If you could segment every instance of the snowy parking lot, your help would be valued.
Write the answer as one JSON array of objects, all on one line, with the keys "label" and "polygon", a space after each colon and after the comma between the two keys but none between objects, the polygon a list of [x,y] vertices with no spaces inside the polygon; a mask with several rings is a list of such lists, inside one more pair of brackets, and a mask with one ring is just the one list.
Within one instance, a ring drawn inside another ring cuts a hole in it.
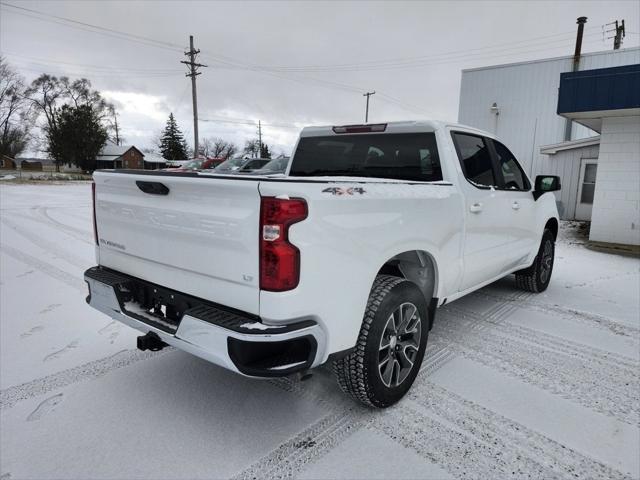
[{"label": "snowy parking lot", "polygon": [[556,253],[556,264],[549,290],[539,295],[519,291],[508,277],[439,310],[429,341],[423,369],[406,399],[386,411],[372,411],[361,407],[341,393],[328,368],[317,369],[309,380],[279,379],[264,381],[243,378],[173,348],[154,353],[135,350],[136,332],[113,321],[85,305],[86,287],[81,274],[94,263],[90,183],[65,183],[46,185],[0,185],[0,390],[0,479],[31,478],[185,478],[425,478],[640,478],[640,260],[589,250],[575,225],[562,225]]}]

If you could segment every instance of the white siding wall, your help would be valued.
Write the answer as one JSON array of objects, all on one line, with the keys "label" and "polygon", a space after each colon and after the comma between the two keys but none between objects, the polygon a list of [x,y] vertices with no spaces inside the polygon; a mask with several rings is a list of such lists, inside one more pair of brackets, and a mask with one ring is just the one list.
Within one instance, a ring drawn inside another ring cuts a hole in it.
[{"label": "white siding wall", "polygon": [[[541,146],[558,143],[564,140],[565,119],[556,114],[560,73],[572,71],[572,56],[524,63],[497,66],[463,71],[462,76],[458,122],[493,132],[505,142],[530,174],[549,173],[542,170],[542,156],[539,152]],[[640,63],[640,47],[587,54],[581,58],[580,70],[584,70]],[[594,133],[584,127],[574,124],[572,139],[583,138]],[[489,109],[495,101],[501,113],[496,117]],[[570,183],[570,179],[562,178],[563,183]]]},{"label": "white siding wall", "polygon": [[611,117],[603,119],[600,148],[590,235],[590,240],[633,245],[640,245],[640,115],[631,117]]},{"label": "white siding wall", "polygon": [[556,175],[561,177],[561,191],[555,193],[561,219],[568,220],[573,220],[575,217],[575,211],[581,162],[582,159],[597,159],[599,154],[599,145],[594,145],[574,149],[561,151],[553,155],[541,155],[539,166],[539,170],[549,175]]}]

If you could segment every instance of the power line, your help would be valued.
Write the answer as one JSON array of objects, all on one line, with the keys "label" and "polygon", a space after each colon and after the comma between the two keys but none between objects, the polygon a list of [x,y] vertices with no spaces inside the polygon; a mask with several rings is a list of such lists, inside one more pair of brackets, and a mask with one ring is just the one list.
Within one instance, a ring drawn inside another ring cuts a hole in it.
[{"label": "power line", "polygon": [[[237,61],[233,58],[222,55],[209,55],[212,61],[231,67],[252,70],[267,70],[284,72],[331,71],[369,70],[403,68],[409,66],[414,62],[445,56],[449,57],[457,54],[466,57],[472,55],[468,52],[479,52],[485,50],[494,50],[499,47],[503,47],[502,50],[514,49],[516,44],[553,43],[571,41],[571,39],[558,39],[540,43],[543,40],[554,37],[573,35],[573,32],[564,32],[515,41],[462,50],[445,52],[441,54],[370,61],[366,62],[325,65],[287,66],[269,66]],[[67,22],[66,26],[74,26],[95,33],[111,35],[121,39],[140,42],[147,45],[175,50],[182,50],[181,46],[175,43],[164,41],[83,22],[68,18],[50,14],[0,1],[1,6],[13,8],[15,13],[24,14],[42,20],[51,20],[56,23]],[[424,66],[422,63],[415,66]],[[594,34],[599,35],[596,31]]]},{"label": "power line", "polygon": [[[505,43],[468,49],[444,52],[437,54],[381,60],[374,60],[365,62],[323,65],[289,66],[254,66],[257,68],[265,68],[273,71],[286,72],[309,71],[334,71],[338,70],[343,71],[369,69],[376,67],[381,67],[385,68],[390,67],[408,65],[418,61],[421,62],[442,57],[461,56],[465,57],[483,54],[482,50],[494,50],[498,51],[518,49],[549,44],[573,42],[573,38],[559,39],[541,42],[539,41],[551,36],[564,35],[573,35],[573,32],[539,37],[526,40]],[[600,32],[594,32],[584,36],[599,36]],[[520,43],[529,43],[530,45],[513,46]]]},{"label": "power line", "polygon": [[78,67],[90,70],[119,73],[148,73],[152,74],[157,73],[178,73],[183,74],[182,70],[176,69],[171,69],[166,68],[162,69],[148,69],[133,67],[115,67],[102,65],[84,64],[43,58],[17,54],[4,51],[3,54],[12,57],[29,60],[36,64],[56,66],[58,64]]},{"label": "power line", "polygon": [[259,124],[264,127],[264,126],[276,128],[285,128],[298,129],[302,128],[298,125],[293,124],[271,123],[262,123],[259,121],[255,121],[248,119],[237,119],[229,117],[222,117],[218,118],[199,118],[199,120],[204,122],[219,123],[223,123],[243,125],[258,127]]},{"label": "power line", "polygon": [[[573,39],[566,39],[559,41],[562,43],[555,46],[546,46],[541,48],[525,49],[530,46],[510,47],[504,47],[498,50],[473,53],[465,53],[463,52],[455,54],[451,53],[434,55],[418,62],[410,62],[390,64],[381,64],[368,66],[355,64],[352,66],[341,68],[308,70],[293,68],[286,69],[277,67],[255,66],[245,66],[238,63],[234,64],[227,62],[217,68],[245,70],[285,74],[294,73],[306,73],[311,72],[320,73],[340,71],[345,72],[356,71],[361,72],[368,71],[391,70],[409,68],[420,68],[429,66],[453,63],[461,63],[469,60],[512,56],[524,53],[532,53],[570,47],[573,43]],[[595,32],[584,36],[599,36],[601,33]],[[540,45],[531,45],[531,47],[540,47]]]},{"label": "power line", "polygon": [[141,42],[153,46],[181,51],[184,47],[180,45],[173,43],[139,35],[121,31],[68,18],[55,15],[24,7],[11,4],[4,2],[0,2],[0,6],[7,7],[14,9],[12,13],[16,13],[46,21],[51,20],[55,23],[70,24],[69,26],[79,27],[83,30],[113,36],[127,40]]},{"label": "power line", "polygon": [[[125,76],[125,72],[121,73],[115,72],[94,72],[62,70],[61,67],[52,67],[47,65],[43,65],[38,68],[27,66],[18,66],[18,69],[24,71],[28,71],[41,74],[53,68],[57,70],[56,74],[66,76],[86,77],[91,79],[112,78],[122,78]],[[182,76],[182,73],[135,73],[127,73],[125,77],[132,78],[161,78]]]}]

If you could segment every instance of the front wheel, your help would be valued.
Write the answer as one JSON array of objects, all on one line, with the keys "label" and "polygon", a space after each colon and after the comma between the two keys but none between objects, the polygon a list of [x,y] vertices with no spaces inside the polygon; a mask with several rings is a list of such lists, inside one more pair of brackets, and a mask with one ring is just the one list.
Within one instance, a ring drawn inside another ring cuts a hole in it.
[{"label": "front wheel", "polygon": [[516,285],[520,288],[527,291],[538,293],[545,291],[548,287],[553,269],[555,252],[555,241],[553,233],[549,229],[545,229],[542,238],[541,244],[537,255],[531,267],[516,272]]},{"label": "front wheel", "polygon": [[414,283],[402,278],[380,274],[375,281],[370,294],[358,340],[355,350],[347,356],[334,362],[333,369],[342,390],[365,405],[381,408],[388,407],[402,398],[411,387],[420,369],[427,343],[429,323],[427,304],[421,291]]}]

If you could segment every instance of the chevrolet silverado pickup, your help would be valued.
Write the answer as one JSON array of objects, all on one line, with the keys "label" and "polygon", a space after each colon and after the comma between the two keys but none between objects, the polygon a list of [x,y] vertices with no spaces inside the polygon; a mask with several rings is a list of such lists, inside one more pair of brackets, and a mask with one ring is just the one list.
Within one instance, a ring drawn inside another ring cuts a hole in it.
[{"label": "chevrolet silverado pickup", "polygon": [[512,273],[518,287],[537,293],[546,289],[550,281],[559,222],[553,191],[560,189],[558,176],[537,176],[533,186],[514,155],[492,134],[465,126],[434,121],[375,124],[303,128],[284,176],[234,176],[205,172],[182,173],[127,170],[101,170],[94,173],[93,210],[97,265],[84,273],[89,289],[88,303],[103,313],[142,332],[137,348],[157,350],[169,344],[243,375],[264,378],[304,372],[330,361],[341,389],[366,405],[382,408],[397,402],[410,388],[420,368],[437,308]]}]

